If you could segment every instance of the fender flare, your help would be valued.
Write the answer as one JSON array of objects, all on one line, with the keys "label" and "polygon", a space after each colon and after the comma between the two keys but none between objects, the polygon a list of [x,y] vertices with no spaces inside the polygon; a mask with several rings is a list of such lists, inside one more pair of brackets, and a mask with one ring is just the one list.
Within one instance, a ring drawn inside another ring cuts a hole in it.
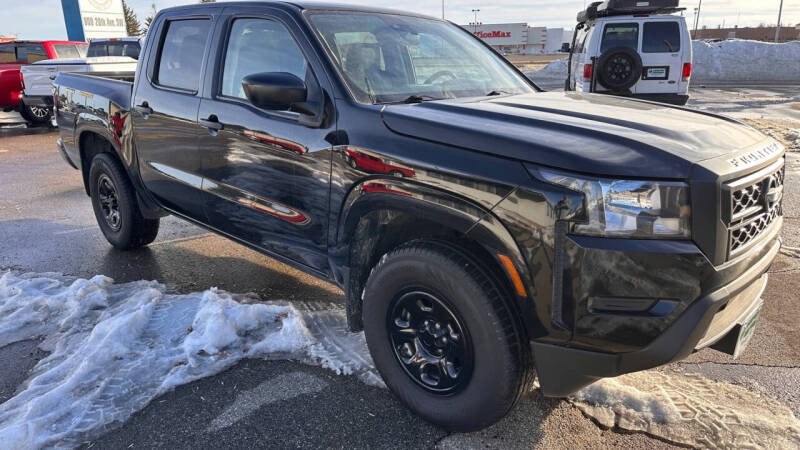
[{"label": "fender flare", "polygon": [[[504,275],[502,282],[507,286],[514,312],[519,316],[520,325],[529,337],[541,334],[541,328],[533,301],[534,286],[532,277],[522,252],[512,235],[491,211],[467,199],[437,188],[413,183],[403,179],[373,178],[356,183],[346,198],[340,211],[335,240],[331,253],[340,259],[341,264],[332,265],[347,267],[350,247],[361,218],[370,213],[381,210],[392,210],[419,216],[462,234],[466,238],[475,242],[495,258],[497,267],[501,267],[498,254],[508,256],[518,272],[528,296],[523,297],[516,293],[511,276],[505,269],[499,269]],[[342,276],[347,297],[348,319],[360,324],[360,317],[351,317],[351,312],[360,311],[361,293],[350,293],[349,272]]]}]

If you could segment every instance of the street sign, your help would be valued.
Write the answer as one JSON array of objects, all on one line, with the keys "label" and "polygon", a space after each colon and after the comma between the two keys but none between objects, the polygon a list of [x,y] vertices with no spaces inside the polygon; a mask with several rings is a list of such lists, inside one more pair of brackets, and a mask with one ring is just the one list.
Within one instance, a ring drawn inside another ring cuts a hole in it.
[{"label": "street sign", "polygon": [[93,38],[102,38],[123,37],[127,36],[124,15],[122,5],[122,0],[61,0],[68,37],[71,41],[87,41]]}]

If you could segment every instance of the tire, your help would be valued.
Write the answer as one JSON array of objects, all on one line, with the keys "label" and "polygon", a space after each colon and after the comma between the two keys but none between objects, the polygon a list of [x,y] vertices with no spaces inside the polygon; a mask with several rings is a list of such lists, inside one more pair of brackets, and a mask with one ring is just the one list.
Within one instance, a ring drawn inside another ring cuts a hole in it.
[{"label": "tire", "polygon": [[[529,381],[527,345],[512,316],[503,294],[489,276],[465,254],[439,243],[414,243],[386,254],[371,273],[365,287],[363,311],[363,323],[368,346],[374,362],[389,389],[410,408],[425,419],[448,430],[462,432],[479,430],[497,422],[510,411],[525,391]],[[414,359],[407,351],[415,351],[401,341],[414,329],[416,355],[437,355],[431,345],[431,330],[446,329],[445,337],[450,337],[444,355],[453,364],[446,370],[431,364],[425,366],[413,364]],[[438,329],[439,320],[425,315],[424,307],[431,308],[428,314],[447,310],[452,320]],[[448,372],[458,374],[455,378],[441,375]],[[464,351],[454,351],[461,346]]]},{"label": "tire", "polygon": [[47,107],[40,107],[32,105],[27,105],[21,101],[20,106],[20,113],[26,121],[35,124],[43,124],[48,123],[51,119],[52,113],[52,109]]},{"label": "tire", "polygon": [[616,47],[608,50],[602,54],[598,60],[597,67],[597,72],[598,82],[603,86],[615,93],[623,92],[628,90],[636,84],[642,76],[643,64],[640,56],[636,50],[629,47]]},{"label": "tire", "polygon": [[154,241],[159,231],[159,219],[145,219],[139,209],[134,188],[119,161],[108,153],[100,153],[93,158],[89,171],[90,194],[95,215],[102,232],[110,244],[121,250],[130,250],[144,246]]}]

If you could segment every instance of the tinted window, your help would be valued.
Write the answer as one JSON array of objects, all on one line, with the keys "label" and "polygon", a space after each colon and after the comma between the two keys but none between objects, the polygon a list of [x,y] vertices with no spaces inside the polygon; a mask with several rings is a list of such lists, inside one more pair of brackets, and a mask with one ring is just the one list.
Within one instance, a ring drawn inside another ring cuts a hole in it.
[{"label": "tinted window", "polygon": [[17,50],[18,62],[31,63],[48,59],[46,51],[42,44],[26,44],[18,46]]},{"label": "tinted window", "polygon": [[16,44],[10,43],[6,44],[0,44],[0,63],[12,63],[16,62],[15,45]]},{"label": "tinted window", "polygon": [[54,45],[54,50],[58,58],[81,58],[81,53],[75,45]]},{"label": "tinted window", "polygon": [[615,24],[609,24],[605,26],[601,48],[601,54],[610,49],[617,47],[629,47],[634,49],[638,49],[639,27],[637,23],[619,23]]},{"label": "tinted window", "polygon": [[284,26],[277,22],[261,19],[240,19],[233,22],[225,58],[221,91],[222,95],[246,99],[242,85],[242,80],[249,75],[266,72],[284,72],[292,74],[303,80],[306,80],[307,64],[306,59],[297,44]]},{"label": "tinted window", "polygon": [[158,85],[194,91],[198,90],[203,57],[210,29],[210,20],[180,20],[169,22],[166,34],[162,44],[157,76]]},{"label": "tinted window", "polygon": [[644,24],[644,28],[642,50],[645,53],[672,53],[679,52],[681,47],[681,36],[679,24],[676,22],[652,22]]}]

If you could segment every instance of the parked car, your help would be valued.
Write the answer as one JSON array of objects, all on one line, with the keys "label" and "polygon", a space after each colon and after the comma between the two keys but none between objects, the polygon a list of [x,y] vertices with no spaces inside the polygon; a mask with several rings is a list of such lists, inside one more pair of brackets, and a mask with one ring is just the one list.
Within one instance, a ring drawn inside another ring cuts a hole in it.
[{"label": "parked car", "polygon": [[[80,171],[100,228],[111,245],[126,250],[147,245],[157,237],[160,217],[172,213],[343,288],[351,330],[364,330],[373,361],[390,390],[423,418],[451,430],[478,430],[502,418],[529,388],[535,372],[545,396],[566,396],[597,380],[667,364],[708,346],[735,355],[747,345],[760,310],[769,267],[781,246],[784,149],[778,142],[735,120],[703,112],[616,97],[542,91],[489,46],[456,25],[433,18],[378,9],[297,2],[194,4],[160,11],[153,20],[133,82],[63,72],[55,80],[55,114],[60,129],[59,150],[69,164]],[[371,155],[384,162],[370,169],[359,164]],[[386,162],[410,169],[401,176],[385,168]]]},{"label": "parked car", "polygon": [[112,56],[129,57],[138,60],[140,52],[141,44],[139,37],[129,37],[125,38],[97,38],[90,41],[87,53],[87,57],[99,57]]},{"label": "parked car", "polygon": [[645,2],[630,0],[609,0],[604,2],[595,2],[579,14],[568,68],[566,91],[591,92],[630,97],[681,105],[685,105],[689,99],[689,88],[692,71],[692,43],[689,29],[684,17],[673,14],[682,11],[677,0],[652,0]]},{"label": "parked car", "polygon": [[86,58],[72,58],[45,60],[22,66],[20,70],[23,87],[21,102],[29,108],[39,108],[40,114],[34,117],[32,121],[38,123],[43,123],[50,120],[53,103],[52,82],[59,73],[74,72],[90,73],[95,76],[112,75],[120,75],[124,80],[126,73],[132,82],[137,63],[135,59],[127,57],[88,57]]},{"label": "parked car", "polygon": [[87,44],[83,42],[63,41],[15,41],[11,42],[0,43],[0,107],[4,110],[18,110],[27,121],[40,123],[48,120],[51,112],[36,105],[28,105],[21,101],[21,94],[23,89],[20,70],[21,66],[34,63],[38,61],[59,58],[79,58],[84,56]]}]

